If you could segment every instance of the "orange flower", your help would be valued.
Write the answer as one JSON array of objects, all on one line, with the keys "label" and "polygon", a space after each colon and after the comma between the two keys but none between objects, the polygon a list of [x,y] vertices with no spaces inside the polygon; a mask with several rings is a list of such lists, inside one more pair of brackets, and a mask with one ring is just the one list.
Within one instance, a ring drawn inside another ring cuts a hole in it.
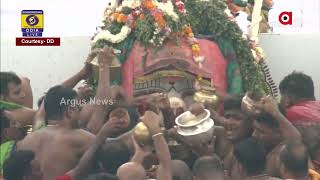
[{"label": "orange flower", "polygon": [[162,13],[156,13],[154,16],[155,21],[156,21],[160,28],[164,28],[166,26],[166,22],[164,18],[163,17]]},{"label": "orange flower", "polygon": [[193,56],[200,56],[200,51],[194,51],[192,52]]},{"label": "orange flower", "polygon": [[155,8],[155,6],[152,1],[153,0],[145,0],[143,3],[143,5],[145,8],[150,10]]},{"label": "orange flower", "polygon": [[118,13],[114,13],[111,15],[114,20],[118,20],[116,19],[118,18],[120,14]]},{"label": "orange flower", "polygon": [[188,34],[193,33],[192,28],[189,26],[184,29],[184,30],[186,34]]},{"label": "orange flower", "polygon": [[120,14],[117,19],[118,24],[119,23],[122,23],[126,22],[127,18],[128,17],[124,14]]},{"label": "orange flower", "polygon": [[142,21],[145,17],[145,16],[142,12],[142,15],[141,13],[139,17]]},{"label": "orange flower", "polygon": [[166,25],[166,21],[163,19],[162,19],[158,21],[157,22],[160,28],[164,28]]}]

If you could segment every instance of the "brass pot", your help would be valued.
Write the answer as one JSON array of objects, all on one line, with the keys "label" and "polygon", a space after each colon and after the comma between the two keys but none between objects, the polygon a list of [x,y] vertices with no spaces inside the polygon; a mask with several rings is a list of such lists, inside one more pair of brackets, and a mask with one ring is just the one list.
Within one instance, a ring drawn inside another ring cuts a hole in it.
[{"label": "brass pot", "polygon": [[[99,68],[98,59],[96,58],[92,61],[91,62],[91,63],[93,71],[93,77],[97,80],[98,80],[99,74]],[[118,69],[120,68],[121,70],[121,64],[118,58],[116,57],[115,56],[110,66],[110,76],[112,76],[114,70]]]},{"label": "brass pot", "polygon": [[254,100],[254,99],[250,97],[253,96],[249,93],[246,93],[246,94],[243,98],[242,100],[241,107],[242,110],[250,115],[257,115],[261,113],[261,110],[260,110],[256,108],[255,109],[255,104],[258,104],[259,102],[258,100]]},{"label": "brass pot", "polygon": [[201,87],[201,89],[195,93],[193,97],[194,101],[198,102],[203,103],[207,102],[214,105],[217,105],[219,101],[219,97],[215,94],[216,90],[214,88],[208,87]]},{"label": "brass pot", "polygon": [[134,137],[138,144],[142,146],[148,144],[150,144],[152,141],[152,139],[149,131],[147,127],[143,122],[139,122],[135,127],[133,133]]}]

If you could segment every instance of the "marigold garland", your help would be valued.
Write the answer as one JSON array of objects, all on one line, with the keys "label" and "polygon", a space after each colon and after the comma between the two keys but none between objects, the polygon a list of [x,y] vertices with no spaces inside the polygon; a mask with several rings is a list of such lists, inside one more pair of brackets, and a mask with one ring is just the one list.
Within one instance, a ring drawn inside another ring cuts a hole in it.
[{"label": "marigold garland", "polygon": [[[157,46],[161,46],[165,40],[174,35],[178,36],[182,33],[186,37],[192,51],[193,59],[201,68],[204,57],[200,55],[201,50],[200,45],[195,37],[190,25],[186,25],[182,26],[177,24],[179,19],[179,17],[175,10],[177,11],[182,14],[186,14],[186,9],[184,3],[180,0],[170,0],[159,2],[156,0],[143,0],[139,2],[138,0],[127,0],[119,7],[112,13],[107,18],[106,22],[114,22],[119,24],[123,24],[122,28],[118,34],[114,34],[110,33],[107,29],[102,31],[96,35],[93,41],[95,43],[100,40],[104,40],[108,41],[112,43],[118,43],[122,41],[134,30],[143,29],[144,31],[148,29],[145,28],[154,28],[151,36],[146,34],[142,34],[137,37],[141,37],[144,45],[151,44],[150,43]],[[146,19],[146,13],[152,15],[154,23],[153,26],[147,25],[149,21],[144,28],[137,27],[150,20],[150,18]],[[181,26],[180,30],[181,32],[177,32],[179,26]],[[175,28],[174,31],[171,27]]]}]

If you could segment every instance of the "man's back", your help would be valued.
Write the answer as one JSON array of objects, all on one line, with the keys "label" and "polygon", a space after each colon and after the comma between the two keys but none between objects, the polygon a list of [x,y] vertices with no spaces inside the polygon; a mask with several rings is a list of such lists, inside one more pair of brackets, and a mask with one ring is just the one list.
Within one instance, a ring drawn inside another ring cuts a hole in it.
[{"label": "man's back", "polygon": [[54,180],[56,176],[63,175],[68,171],[76,166],[79,160],[85,152],[89,147],[93,141],[95,136],[83,130],[79,129],[67,129],[60,127],[48,127],[33,134],[31,134],[25,138],[22,143],[19,143],[19,149],[29,149],[33,150],[36,154],[36,159],[39,161],[43,175],[43,180]]}]

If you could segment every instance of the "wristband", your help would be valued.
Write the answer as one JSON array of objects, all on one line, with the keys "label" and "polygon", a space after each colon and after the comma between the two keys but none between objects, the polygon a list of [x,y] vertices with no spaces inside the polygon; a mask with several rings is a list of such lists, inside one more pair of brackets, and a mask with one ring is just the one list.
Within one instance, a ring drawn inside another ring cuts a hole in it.
[{"label": "wristband", "polygon": [[161,131],[160,133],[154,134],[152,137],[153,140],[155,137],[163,135],[163,133]]}]

